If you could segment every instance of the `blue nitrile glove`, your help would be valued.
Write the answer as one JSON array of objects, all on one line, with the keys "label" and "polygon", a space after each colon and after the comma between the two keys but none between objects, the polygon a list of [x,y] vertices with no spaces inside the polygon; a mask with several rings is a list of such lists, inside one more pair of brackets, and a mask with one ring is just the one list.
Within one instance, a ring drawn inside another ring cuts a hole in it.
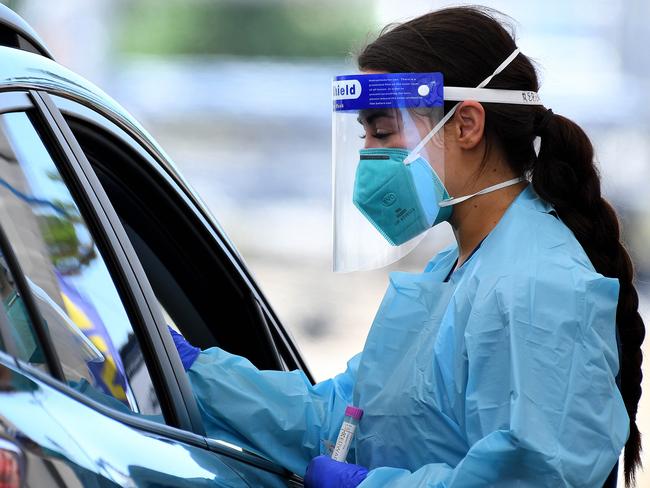
[{"label": "blue nitrile glove", "polygon": [[200,353],[200,348],[193,346],[180,334],[168,325],[168,329],[172,337],[177,350],[184,368],[187,371],[192,365]]},{"label": "blue nitrile glove", "polygon": [[321,455],[312,459],[307,468],[304,481],[304,486],[308,488],[352,488],[356,487],[367,477],[368,471],[365,467],[359,465],[340,462],[336,461],[325,455]]}]

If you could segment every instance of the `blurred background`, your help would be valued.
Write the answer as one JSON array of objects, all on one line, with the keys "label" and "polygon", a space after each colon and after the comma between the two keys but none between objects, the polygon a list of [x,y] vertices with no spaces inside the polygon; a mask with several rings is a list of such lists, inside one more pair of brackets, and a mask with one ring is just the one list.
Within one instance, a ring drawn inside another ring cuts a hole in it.
[{"label": "blurred background", "polygon": [[[324,379],[343,370],[347,359],[360,350],[386,286],[388,270],[342,275],[331,273],[330,163],[331,77],[337,74],[355,71],[354,54],[387,23],[403,21],[452,2],[409,0],[321,0],[56,0],[15,0],[3,2],[21,14],[40,34],[58,61],[96,83],[129,110],[156,138],[208,204],[240,250],[286,327],[293,333],[317,379]],[[521,50],[538,62],[543,82],[541,92],[545,105],[583,125],[595,144],[605,191],[620,213],[625,239],[637,267],[637,280],[645,322],[650,323],[650,126],[650,59],[645,50],[650,43],[650,3],[645,0],[589,0],[529,2],[498,0],[483,3],[512,17]],[[418,272],[445,242],[427,240],[398,268]],[[650,387],[646,387],[640,413],[641,432],[650,432]],[[650,486],[650,476],[642,476],[638,486]],[[646,377],[650,380],[650,354],[646,357]]]}]

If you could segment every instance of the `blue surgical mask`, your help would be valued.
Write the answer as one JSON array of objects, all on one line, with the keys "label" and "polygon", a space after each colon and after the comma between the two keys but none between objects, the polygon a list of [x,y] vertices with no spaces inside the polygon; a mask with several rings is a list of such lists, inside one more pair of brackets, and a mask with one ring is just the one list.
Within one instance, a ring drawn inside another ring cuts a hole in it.
[{"label": "blue surgical mask", "polygon": [[420,156],[408,164],[403,163],[410,151],[403,149],[391,148],[360,149],[360,160],[356,173],[354,186],[353,201],[355,205],[381,234],[394,246],[400,245],[419,235],[438,223],[449,220],[452,213],[452,206],[441,207],[439,203],[450,198],[442,182],[428,162]]}]

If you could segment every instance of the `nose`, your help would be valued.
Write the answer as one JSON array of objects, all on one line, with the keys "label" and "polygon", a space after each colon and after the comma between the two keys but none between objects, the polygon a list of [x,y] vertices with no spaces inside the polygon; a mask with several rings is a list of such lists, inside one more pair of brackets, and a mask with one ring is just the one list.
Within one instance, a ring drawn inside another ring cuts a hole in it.
[{"label": "nose", "polygon": [[403,138],[391,138],[391,140],[386,140],[368,136],[364,140],[364,149],[383,148],[405,149],[409,149],[405,143],[404,145]]},{"label": "nose", "polygon": [[364,141],[364,149],[381,148],[387,147],[382,143],[382,141],[381,140],[371,137],[366,137]]}]

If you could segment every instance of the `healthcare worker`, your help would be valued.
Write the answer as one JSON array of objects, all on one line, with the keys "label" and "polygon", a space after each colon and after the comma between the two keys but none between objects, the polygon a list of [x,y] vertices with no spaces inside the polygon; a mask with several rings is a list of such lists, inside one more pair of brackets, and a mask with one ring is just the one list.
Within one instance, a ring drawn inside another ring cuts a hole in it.
[{"label": "healthcare worker", "polygon": [[[200,352],[175,335],[176,343],[188,373],[209,435],[249,446],[306,478],[305,486],[328,487],[553,487],[602,487],[625,445],[625,478],[631,484],[639,463],[640,437],[635,421],[641,390],[641,345],[644,333],[630,259],[621,243],[614,209],[602,198],[592,145],[580,127],[540,104],[536,71],[493,11],[466,7],[440,10],[385,30],[357,58],[361,74],[337,77],[334,83],[334,173],[335,267],[340,270],[366,269],[392,262],[408,253],[429,229],[445,221],[451,223],[457,242],[433,258],[421,274],[391,273],[389,286],[361,353],[350,360],[344,374],[312,386],[301,372],[258,371],[249,361],[214,347]],[[335,443],[347,404],[364,410],[347,463],[332,461],[327,450]]]}]

